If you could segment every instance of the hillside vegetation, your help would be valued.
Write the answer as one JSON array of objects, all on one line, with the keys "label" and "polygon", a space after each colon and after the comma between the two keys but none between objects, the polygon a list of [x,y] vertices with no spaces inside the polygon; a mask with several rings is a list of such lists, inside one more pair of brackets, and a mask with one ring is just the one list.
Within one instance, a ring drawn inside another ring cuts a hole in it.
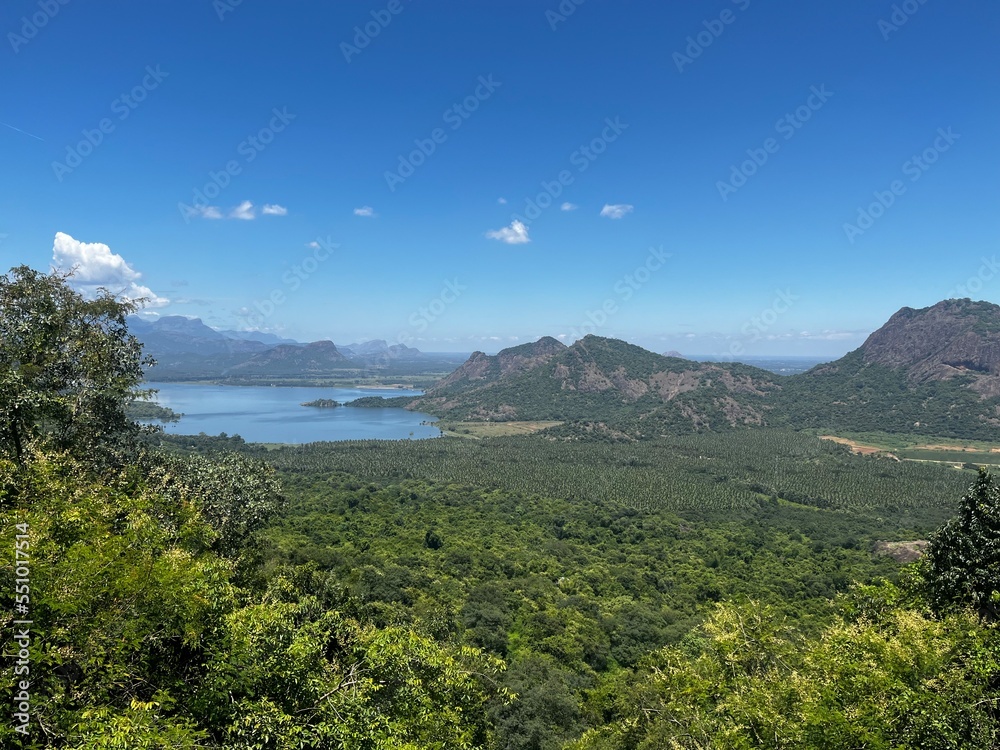
[{"label": "hillside vegetation", "polygon": [[[69,289],[64,279],[18,268],[0,281],[0,543],[19,554],[0,573],[7,599],[0,622],[19,642],[6,645],[0,680],[16,711],[0,728],[4,748],[220,748],[248,750],[472,748],[507,750],[741,747],[993,748],[1000,737],[1000,644],[996,627],[1000,589],[1000,492],[989,473],[852,455],[845,446],[778,430],[709,432],[638,441],[626,437],[537,434],[502,438],[326,444],[269,450],[234,437],[166,436],[132,422],[126,410],[141,394],[141,350],[123,322],[132,306],[105,295],[88,302]],[[928,540],[925,559],[907,568],[872,551],[883,540]]]},{"label": "hillside vegetation", "polygon": [[[589,335],[568,347],[549,337],[490,355],[477,351],[460,368],[428,390],[425,396],[397,403],[453,421],[558,421],[564,423],[559,434],[625,436],[640,439],[688,433],[768,426],[858,432],[876,431],[1000,442],[1000,306],[967,300],[950,300],[922,310],[902,309],[853,353],[804,373],[785,377],[743,364],[698,362],[656,354],[623,341]],[[372,406],[382,403],[369,398],[357,406]]]}]

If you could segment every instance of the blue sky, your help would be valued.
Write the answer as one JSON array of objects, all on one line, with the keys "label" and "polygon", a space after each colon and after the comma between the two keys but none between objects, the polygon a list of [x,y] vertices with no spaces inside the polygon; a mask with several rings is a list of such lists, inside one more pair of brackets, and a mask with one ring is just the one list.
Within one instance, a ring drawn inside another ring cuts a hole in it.
[{"label": "blue sky", "polygon": [[78,265],[81,290],[101,285],[152,298],[147,315],[196,315],[215,327],[266,329],[302,340],[387,338],[430,351],[491,351],[548,334],[570,340],[587,333],[624,338],[657,351],[725,355],[846,353],[897,309],[960,295],[999,302],[998,228],[1000,6],[988,0],[818,3],[717,0],[713,2],[493,1],[266,2],[262,0],[7,1],[0,17],[0,159],[0,262],[38,267]]}]

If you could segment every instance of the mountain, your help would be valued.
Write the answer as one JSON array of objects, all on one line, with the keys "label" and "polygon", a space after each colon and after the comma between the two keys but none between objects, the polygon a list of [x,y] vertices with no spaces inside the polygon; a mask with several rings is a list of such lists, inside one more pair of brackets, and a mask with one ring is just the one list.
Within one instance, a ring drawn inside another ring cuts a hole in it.
[{"label": "mountain", "polygon": [[424,355],[420,350],[414,347],[410,347],[403,344],[393,344],[395,345],[390,345],[388,349],[390,358],[397,359],[422,357]]},{"label": "mountain", "polygon": [[767,396],[778,388],[774,374],[741,364],[703,363],[664,357],[626,342],[589,335],[568,347],[551,337],[501,351],[493,357],[477,351],[457,370],[439,382],[424,395],[413,400],[409,407],[454,419],[479,420],[557,420],[589,423],[592,428],[622,432],[639,437],[669,432],[729,428],[739,425],[761,424],[767,422]]},{"label": "mountain", "polygon": [[544,337],[535,342],[506,349],[493,356],[477,351],[458,369],[435,386],[433,392],[444,392],[455,387],[465,387],[473,389],[480,385],[494,384],[503,378],[508,378],[531,370],[547,362],[554,356],[567,349],[566,345],[551,337]]},{"label": "mountain", "polygon": [[175,355],[196,355],[207,356],[241,354],[248,355],[265,350],[268,345],[258,341],[247,341],[233,339],[206,325],[199,319],[180,316],[166,316],[149,323],[137,317],[129,317],[128,324],[130,329],[144,345],[144,351],[158,359],[167,359]]},{"label": "mountain", "polygon": [[439,372],[454,366],[402,344],[389,345],[383,339],[352,345],[356,351],[340,350],[330,341],[318,342],[307,345],[269,333],[254,331],[217,330],[206,325],[200,319],[181,316],[167,316],[150,321],[132,315],[127,320],[130,331],[143,343],[144,351],[157,361],[147,375],[153,380],[198,379],[236,377],[316,377],[341,375],[332,371],[344,369],[349,358],[353,368],[360,370],[376,369],[382,372],[390,369],[401,374],[412,373],[415,369],[433,367]]},{"label": "mountain", "polygon": [[776,405],[790,425],[858,431],[914,432],[945,437],[992,440],[1000,439],[1000,305],[953,298],[922,309],[902,308],[867,339],[861,347],[838,360],[817,366],[805,373],[788,378]]},{"label": "mountain", "polygon": [[745,364],[693,361],[658,355],[622,341],[589,336],[568,347],[549,337],[489,356],[480,351],[408,406],[454,420],[554,420],[596,424],[634,436],[683,431],[766,425],[845,432],[890,432],[1000,441],[1000,306],[967,300],[947,300],[925,309],[902,308],[856,350],[833,362],[821,364],[801,374],[783,376]]},{"label": "mountain", "polygon": [[671,357],[684,359],[685,357],[679,352],[675,350],[669,350],[671,351],[664,352],[661,356],[667,357]]},{"label": "mountain", "polygon": [[986,397],[1000,395],[1000,307],[991,303],[966,300],[947,300],[919,311],[906,306],[892,316],[884,326],[872,334],[861,348],[864,363],[905,370],[907,379],[915,383],[958,379],[967,381],[969,388]]},{"label": "mountain", "polygon": [[403,344],[390,345],[384,340],[373,340],[362,343],[353,343],[346,346],[339,347],[342,352],[350,358],[362,358],[374,363],[387,361],[393,359],[410,359],[420,357],[421,353],[418,349],[409,347]]},{"label": "mountain", "polygon": [[228,368],[222,375],[230,377],[235,376],[304,377],[329,375],[330,371],[350,366],[348,358],[330,341],[320,341],[302,345],[278,345],[254,356],[246,361]]},{"label": "mountain", "polygon": [[298,344],[299,342],[293,339],[280,337],[274,334],[257,331],[247,331],[221,330],[218,332],[230,339],[254,341],[269,345],[290,344]]}]

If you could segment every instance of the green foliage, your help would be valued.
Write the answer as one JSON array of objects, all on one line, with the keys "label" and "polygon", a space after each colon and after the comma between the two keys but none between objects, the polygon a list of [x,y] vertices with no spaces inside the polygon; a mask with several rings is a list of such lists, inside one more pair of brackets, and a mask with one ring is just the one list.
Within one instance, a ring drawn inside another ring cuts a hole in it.
[{"label": "green foliage", "polygon": [[[984,471],[963,500],[959,516],[933,537],[923,587],[889,560],[869,554],[875,539],[923,536],[942,518],[969,474],[940,467],[851,456],[845,448],[780,429],[704,434],[633,442],[619,432],[575,427],[556,435],[464,441],[360,442],[267,450],[224,435],[136,440],[124,408],[135,395],[138,350],[120,324],[125,307],[108,296],[86,303],[66,287],[65,279],[17,269],[0,284],[0,408],[7,419],[0,441],[0,543],[13,550],[16,534],[26,534],[30,560],[32,735],[23,739],[9,722],[0,725],[3,747],[303,749],[307,748],[547,750],[558,748],[995,748],[1000,644],[994,620],[1000,571],[1000,493]],[[622,352],[590,339],[592,360],[606,370]],[[0,668],[0,690],[9,695],[20,676],[10,658]],[[703,417],[719,401],[709,388],[688,397]],[[654,355],[628,349],[629,367],[643,373]],[[14,592],[17,568],[2,567],[0,588]],[[665,411],[638,431],[670,428]],[[0,626],[10,630],[14,609],[2,608]]]},{"label": "green foliage", "polygon": [[[255,531],[273,515],[280,497],[273,477],[250,458],[231,454],[214,460],[146,457],[133,469],[100,474],[70,456],[32,452],[21,465],[0,458],[0,543],[13,550],[15,534],[27,528],[30,561],[31,671],[31,739],[24,743],[9,721],[0,726],[0,742],[4,747],[149,748],[348,748],[485,747],[489,741],[488,705],[502,705],[507,698],[496,680],[504,664],[470,646],[442,642],[406,624],[378,627],[323,608],[308,591],[309,581],[273,575],[266,593],[239,586],[233,572],[245,559]],[[9,695],[20,676],[9,659],[0,673],[0,689]],[[3,566],[0,587],[14,592],[15,566]],[[8,605],[0,616],[0,624],[9,632],[14,615]]]},{"label": "green foliage", "polygon": [[340,402],[332,399],[316,399],[312,401],[305,402],[300,405],[304,406],[318,408],[336,408],[341,406]]},{"label": "green foliage", "polygon": [[385,397],[381,396],[370,396],[355,399],[346,403],[344,406],[364,408],[403,408],[409,406],[415,398],[411,396]]},{"label": "green foliage", "polygon": [[137,421],[157,421],[165,423],[178,422],[183,415],[170,409],[151,402],[138,400],[130,403],[126,408],[126,413],[129,419]]},{"label": "green foliage", "polygon": [[126,415],[128,405],[140,395],[143,361],[139,342],[128,333],[124,317],[136,309],[137,303],[120,301],[105,291],[94,300],[86,300],[70,288],[64,275],[44,275],[22,265],[0,279],[0,454],[22,461],[36,443],[50,444],[57,449],[70,451],[92,462],[130,451],[139,427]]},{"label": "green foliage", "polygon": [[541,360],[535,352],[540,342],[510,348],[495,357],[482,357],[474,366],[474,375],[435,386],[426,396],[413,399],[411,407],[452,420],[523,420],[598,423],[633,437],[653,437],[710,430],[729,430],[735,425],[763,423],[768,394],[778,388],[775,374],[739,363],[703,363],[665,357],[625,342],[591,335],[566,348],[551,340],[550,358]]},{"label": "green foliage", "polygon": [[[182,688],[192,677],[205,643],[233,600],[228,564],[208,551],[216,534],[191,505],[175,504],[147,487],[134,472],[106,475],[100,481],[86,478],[87,468],[69,457],[33,455],[20,470],[9,463],[1,465],[3,546],[12,550],[17,523],[27,526],[30,555],[30,612],[35,636],[31,656],[32,710],[37,720],[32,733],[68,740],[106,731],[96,728],[103,716],[133,725],[144,737],[169,732],[170,701],[163,698]],[[14,591],[14,569],[2,567],[3,591]],[[2,673],[6,695],[16,678],[9,663]],[[9,631],[12,608],[4,607],[4,628]]]},{"label": "green foliage", "polygon": [[933,604],[941,611],[954,605],[971,606],[985,619],[995,621],[1000,618],[1000,491],[992,475],[984,469],[980,469],[977,479],[962,498],[957,517],[949,521],[931,537],[931,543],[925,562],[925,570]]},{"label": "green foliage", "polygon": [[[314,453],[337,451],[340,446],[296,450],[305,461],[278,460],[290,503],[287,513],[266,532],[278,562],[311,567],[316,578],[311,587],[324,606],[381,627],[405,626],[487,650],[508,662],[501,683],[518,696],[514,702],[489,708],[500,748],[557,747],[602,722],[605,710],[594,697],[607,682],[635,667],[650,652],[679,642],[715,602],[751,597],[761,600],[791,628],[813,633],[834,616],[829,599],[848,589],[851,581],[894,574],[894,562],[871,556],[872,524],[863,514],[765,502],[726,515],[633,508],[596,499],[525,495],[463,483],[411,479],[381,481],[318,468]],[[885,512],[878,534],[902,532],[906,515]],[[430,529],[445,542],[439,549],[426,544]]]},{"label": "green foliage", "polygon": [[816,637],[803,641],[787,634],[773,612],[752,602],[739,605],[719,605],[697,634],[681,648],[669,647],[647,657],[635,675],[622,675],[606,694],[603,710],[614,717],[606,726],[592,730],[571,747],[575,750],[690,748],[913,748],[993,748],[999,736],[992,708],[999,696],[994,685],[999,670],[997,632],[980,626],[970,614],[956,614],[939,621],[918,610],[894,609],[879,620],[836,621]]},{"label": "green foliage", "polygon": [[344,619],[306,595],[288,603],[281,579],[272,586],[277,590],[263,602],[234,611],[226,619],[223,645],[210,661],[205,688],[200,699],[212,725],[226,728],[216,734],[222,747],[276,749],[312,747],[379,748],[482,748],[488,736],[484,709],[487,694],[478,675],[498,671],[503,664],[469,648],[448,650],[407,628],[391,627],[378,629]]},{"label": "green foliage", "polygon": [[916,383],[908,380],[905,370],[865,362],[860,349],[829,365],[821,365],[806,373],[784,379],[769,420],[769,424],[837,431],[864,432],[882,432],[992,441],[1000,440],[1000,431],[994,418],[1000,398],[981,399],[979,394],[967,388],[963,378]]},{"label": "green foliage", "polygon": [[246,551],[252,536],[283,508],[285,501],[272,468],[245,455],[230,452],[217,455],[210,460],[197,455],[186,458],[160,456],[151,460],[147,468],[151,483],[178,503],[191,502],[197,506],[202,515],[218,534],[212,549],[227,557],[237,556]]},{"label": "green foliage", "polygon": [[[872,524],[882,524],[888,516],[900,520],[900,527],[921,525],[925,532],[947,519],[948,499],[962,493],[970,475],[937,465],[895,461],[853,455],[843,446],[791,431],[771,429],[683,436],[628,443],[547,440],[542,436],[503,437],[484,440],[352,441],[257,451],[289,479],[344,470],[367,480],[419,478],[439,482],[455,481],[527,495],[536,494],[630,508],[643,513],[660,509],[717,517],[735,511],[756,511],[767,498],[812,508],[844,511],[869,518]],[[182,444],[190,439],[165,436],[156,438],[167,445]]]}]

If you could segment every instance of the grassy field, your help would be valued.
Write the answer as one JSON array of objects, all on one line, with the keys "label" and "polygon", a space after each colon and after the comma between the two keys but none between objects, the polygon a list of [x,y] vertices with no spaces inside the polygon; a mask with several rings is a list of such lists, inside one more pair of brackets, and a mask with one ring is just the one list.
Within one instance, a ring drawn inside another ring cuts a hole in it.
[{"label": "grassy field", "polygon": [[912,448],[924,448],[949,451],[959,450],[989,452],[993,449],[1000,453],[1000,444],[981,441],[934,437],[930,437],[923,435],[894,433],[837,431],[836,433],[808,430],[819,437],[832,437],[835,433],[837,437],[864,445],[890,451]]},{"label": "grassy field", "polygon": [[968,441],[940,438],[929,439],[925,436],[904,435],[881,433],[864,433],[846,434],[836,435],[823,434],[818,437],[848,446],[853,452],[862,455],[881,454],[901,460],[920,461],[929,461],[959,465],[966,463],[980,465],[1000,465],[1000,446],[978,441]]},{"label": "grassy field", "polygon": [[1000,453],[964,450],[919,448],[899,450],[895,453],[901,460],[934,461],[959,464],[964,463],[979,465],[1000,465]]},{"label": "grassy field", "polygon": [[484,437],[494,437],[531,434],[563,423],[556,421],[512,421],[510,422],[439,422],[437,425],[446,436],[473,439],[480,439]]}]

